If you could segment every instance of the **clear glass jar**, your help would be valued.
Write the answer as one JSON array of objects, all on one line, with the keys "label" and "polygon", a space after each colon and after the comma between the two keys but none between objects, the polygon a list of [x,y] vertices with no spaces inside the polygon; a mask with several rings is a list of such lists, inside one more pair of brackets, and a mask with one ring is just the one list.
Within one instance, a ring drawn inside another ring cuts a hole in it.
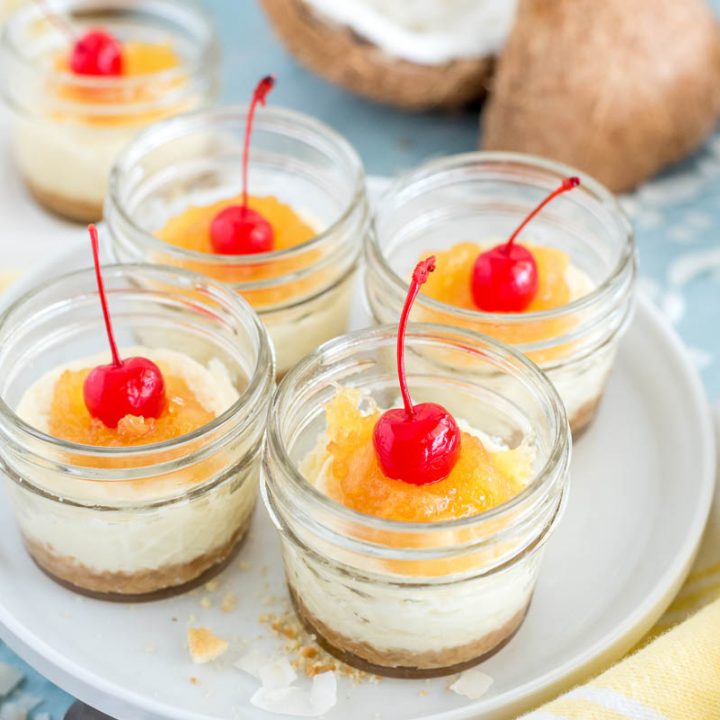
[{"label": "clear glass jar", "polygon": [[436,401],[503,448],[512,449],[529,442],[536,451],[531,474],[524,491],[506,503],[474,517],[430,523],[395,522],[360,513],[331,499],[303,475],[302,466],[326,428],[325,406],[338,386],[357,388],[383,408],[398,404],[395,357],[396,325],[361,331],[329,342],[294,368],[281,383],[272,402],[261,494],[281,537],[287,580],[297,612],[328,649],[349,663],[384,675],[417,677],[446,674],[471,665],[502,647],[520,627],[530,603],[546,541],[560,518],[567,491],[571,439],[561,399],[542,373],[521,355],[477,334],[435,325],[411,325],[407,335],[407,372],[414,402]]},{"label": "clear glass jar", "polygon": [[58,68],[56,59],[68,51],[68,37],[43,12],[43,3],[29,2],[21,7],[9,18],[0,37],[0,61],[2,69],[1,92],[13,115],[12,141],[17,167],[34,197],[49,210],[73,220],[88,222],[100,220],[110,169],[121,148],[143,128],[156,120],[209,104],[217,96],[219,80],[219,47],[212,21],[199,6],[187,0],[57,0],[48,5],[80,31],[90,28],[105,28],[121,40],[170,44],[180,59],[179,67],[141,75],[110,77],[80,75]]},{"label": "clear glass jar", "polygon": [[273,341],[280,376],[321,343],[346,331],[354,272],[370,220],[362,162],[349,144],[329,127],[309,117],[279,108],[259,109],[254,121],[249,170],[249,189],[252,196],[274,196],[291,207],[317,231],[317,236],[293,248],[252,255],[224,255],[190,251],[165,242],[154,235],[167,221],[192,205],[205,205],[236,196],[241,188],[242,156],[247,107],[225,107],[164,121],[145,132],[123,152],[112,172],[105,214],[117,259],[123,262],[141,261],[185,267],[225,282],[245,297],[263,319]]},{"label": "clear glass jar", "polygon": [[494,337],[523,352],[546,372],[564,401],[575,438],[588,427],[597,412],[616,353],[619,340],[631,317],[636,268],[633,228],[613,196],[597,182],[568,167],[526,155],[503,153],[469,153],[431,162],[399,179],[380,201],[366,248],[367,267],[365,285],[370,309],[376,323],[390,322],[400,315],[411,270],[421,257],[446,250],[461,241],[490,246],[503,242],[535,206],[566,177],[580,174],[583,185],[553,201],[525,230],[521,239],[564,251],[569,256],[574,280],[587,286],[587,295],[554,310],[519,314],[483,312],[458,308],[420,294],[414,308],[412,319],[471,329]]},{"label": "clear glass jar", "polygon": [[[22,297],[0,317],[0,460],[24,542],[36,563],[57,581],[82,592],[118,599],[164,594],[202,581],[222,567],[245,536],[255,504],[267,410],[274,385],[272,350],[265,331],[252,309],[240,298],[221,286],[189,272],[139,266],[108,266],[104,272],[115,330],[122,356],[143,355],[160,360],[159,352],[176,351],[183,363],[199,362],[220,384],[201,388],[227,409],[198,430],[164,442],[130,447],[99,447],[67,442],[45,433],[35,418],[47,412],[58,371],[73,362],[81,368],[110,361],[93,271],[86,270],[66,275]],[[228,396],[218,398],[217,388],[224,388]]]}]

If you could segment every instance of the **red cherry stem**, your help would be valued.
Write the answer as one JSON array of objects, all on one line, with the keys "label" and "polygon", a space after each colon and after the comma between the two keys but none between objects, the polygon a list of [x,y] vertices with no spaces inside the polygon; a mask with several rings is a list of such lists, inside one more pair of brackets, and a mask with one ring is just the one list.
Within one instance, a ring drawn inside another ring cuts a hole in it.
[{"label": "red cherry stem", "polygon": [[120,367],[122,363],[117,347],[112,327],[104,284],[100,266],[98,234],[95,225],[92,224],[87,227],[90,234],[97,285],[101,303],[107,335],[111,351],[113,363],[113,367]]},{"label": "red cherry stem", "polygon": [[435,270],[436,264],[436,256],[431,256],[419,262],[414,269],[412,278],[400,318],[397,340],[397,360],[398,378],[406,414],[409,420],[415,413],[407,383],[404,358],[406,328],[412,306],[423,284],[427,281],[429,274]]},{"label": "red cherry stem", "polygon": [[35,0],[35,2],[47,20],[53,24],[61,33],[67,36],[71,43],[75,43],[78,39],[78,35],[66,17],[54,11],[48,4],[46,0]]},{"label": "red cherry stem", "polygon": [[245,131],[243,153],[243,170],[242,179],[243,187],[242,191],[243,201],[242,206],[245,211],[248,207],[248,177],[249,155],[250,140],[257,104],[266,105],[266,97],[273,88],[275,84],[275,80],[274,76],[267,75],[261,79],[254,90],[249,109]]},{"label": "red cherry stem", "polygon": [[581,180],[577,177],[570,177],[563,180],[561,185],[544,199],[525,219],[517,228],[510,237],[506,244],[504,250],[508,254],[514,242],[522,231],[547,205],[560,195],[580,185]]}]

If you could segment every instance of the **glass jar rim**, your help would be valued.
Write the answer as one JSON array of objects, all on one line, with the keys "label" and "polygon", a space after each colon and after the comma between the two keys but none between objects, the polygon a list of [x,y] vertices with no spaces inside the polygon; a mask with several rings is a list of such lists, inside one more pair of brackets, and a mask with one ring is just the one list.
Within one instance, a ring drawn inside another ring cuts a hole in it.
[{"label": "glass jar rim", "polygon": [[[117,211],[122,220],[141,240],[147,248],[184,261],[197,261],[210,267],[231,264],[235,266],[251,265],[289,259],[313,249],[327,241],[350,217],[366,196],[365,175],[359,155],[345,138],[325,123],[303,113],[277,106],[258,108],[254,123],[254,129],[290,126],[302,128],[305,133],[329,138],[353,169],[352,193],[343,210],[329,226],[306,241],[294,247],[249,255],[212,254],[180,248],[165,242],[139,225],[120,200],[123,176],[146,153],[169,140],[174,140],[216,121],[238,120],[247,116],[250,104],[234,104],[193,111],[159,121],[140,133],[125,147],[116,160],[110,173],[106,205]],[[242,283],[244,288],[260,290],[271,280]]]},{"label": "glass jar rim", "polygon": [[[170,8],[173,13],[183,13],[190,17],[194,27],[201,23],[208,39],[197,56],[184,62],[180,66],[137,76],[101,76],[79,75],[68,71],[56,70],[50,67],[39,67],[12,39],[11,34],[16,23],[46,18],[40,6],[32,2],[16,10],[10,17],[0,31],[0,46],[9,53],[14,61],[31,71],[40,74],[63,84],[81,89],[105,90],[122,89],[130,89],[147,85],[148,81],[171,84],[175,81],[200,73],[213,62],[211,57],[217,44],[213,20],[204,7],[192,0],[153,0],[157,4]],[[84,0],[55,0],[63,4],[62,11],[86,5],[92,8],[97,7]],[[108,112],[112,111],[113,105],[107,104]],[[130,103],[131,108],[137,104]]]},{"label": "glass jar rim", "polygon": [[[177,450],[227,426],[234,417],[244,417],[242,427],[246,426],[253,417],[252,411],[242,415],[243,410],[253,406],[263,394],[272,391],[274,380],[274,354],[266,329],[250,305],[240,296],[223,285],[204,276],[187,270],[158,265],[138,264],[111,264],[103,267],[103,275],[107,286],[110,279],[135,273],[170,282],[180,280],[195,287],[202,285],[212,291],[212,296],[236,314],[248,318],[257,333],[258,343],[258,357],[247,385],[236,401],[208,423],[188,433],[161,442],[129,447],[101,447],[66,441],[39,430],[22,419],[0,394],[0,420],[5,419],[23,435],[50,447],[89,458],[94,457],[140,459],[160,452]],[[64,283],[94,277],[94,270],[86,268],[66,273],[41,286],[33,288],[18,298],[0,314],[0,333],[12,322],[13,318],[26,304]],[[171,286],[178,288],[177,282]]]},{"label": "glass jar rim", "polygon": [[[569,426],[564,406],[556,389],[541,370],[521,353],[491,337],[468,330],[427,323],[410,323],[407,328],[406,341],[409,347],[413,339],[438,339],[447,341],[451,338],[483,346],[483,353],[497,360],[510,361],[519,365],[522,373],[536,389],[540,389],[555,421],[551,450],[543,466],[523,490],[509,500],[482,513],[462,518],[432,522],[409,522],[385,519],[359,512],[336,501],[313,486],[298,469],[290,457],[282,438],[279,407],[290,397],[293,382],[314,365],[329,364],[328,355],[338,352],[360,341],[389,338],[396,340],[397,324],[388,324],[355,331],[326,342],[289,371],[276,389],[271,403],[267,431],[267,446],[284,468],[294,490],[316,503],[324,510],[342,520],[361,523],[365,528],[411,534],[424,531],[460,530],[484,521],[491,521],[509,514],[521,506],[538,498],[556,475],[556,471],[565,458],[568,463],[571,450]],[[268,484],[266,471],[263,486]]]},{"label": "glass jar rim", "polygon": [[565,178],[571,176],[581,177],[581,184],[575,192],[580,192],[608,207],[618,221],[617,225],[624,238],[623,248],[618,261],[606,278],[588,294],[554,309],[520,313],[504,313],[469,310],[436,300],[422,293],[418,297],[418,303],[445,313],[451,313],[465,320],[491,324],[518,325],[530,322],[550,320],[587,310],[600,302],[614,291],[621,282],[629,267],[634,268],[636,255],[634,233],[631,222],[616,197],[593,177],[565,164],[524,153],[475,151],[453,155],[430,161],[398,177],[383,194],[376,208],[372,231],[369,235],[369,245],[380,267],[384,279],[404,294],[407,286],[407,280],[398,275],[387,261],[376,225],[376,218],[392,200],[413,185],[437,174],[469,164],[477,166],[501,163],[515,167],[543,171],[550,177]]}]

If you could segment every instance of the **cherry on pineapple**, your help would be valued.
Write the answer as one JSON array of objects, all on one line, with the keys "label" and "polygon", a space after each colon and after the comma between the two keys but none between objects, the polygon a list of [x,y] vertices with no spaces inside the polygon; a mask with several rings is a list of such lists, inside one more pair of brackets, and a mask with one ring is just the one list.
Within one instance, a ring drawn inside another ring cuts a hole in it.
[{"label": "cherry on pineapple", "polygon": [[72,72],[79,75],[100,76],[118,76],[123,74],[123,59],[121,43],[110,33],[100,29],[90,30],[79,36],[66,16],[53,10],[45,0],[35,0],[37,5],[48,21],[54,24],[57,29],[67,37],[72,46],[69,63]]},{"label": "cherry on pineapple", "polygon": [[141,416],[145,418],[159,418],[166,406],[165,382],[160,368],[150,360],[142,357],[133,357],[123,360],[119,355],[113,332],[100,265],[97,229],[92,224],[88,228],[90,235],[98,290],[108,339],[112,356],[111,364],[97,366],[88,374],[83,387],[84,399],[87,409],[93,417],[99,419],[108,427],[115,428],[120,420],[127,415]]},{"label": "cherry on pineapple", "polygon": [[536,215],[549,203],[558,196],[580,185],[580,178],[571,177],[563,180],[562,184],[539,204],[523,221],[513,233],[506,243],[494,247],[480,254],[474,264],[471,279],[471,286],[473,298],[478,308],[486,312],[516,313],[523,312],[530,304],[538,291],[538,268],[534,257],[529,249],[515,242],[519,234]]},{"label": "cherry on pineapple", "polygon": [[73,72],[80,75],[99,76],[120,76],[123,72],[123,62],[122,47],[119,41],[111,34],[102,30],[91,30],[84,34],[74,42],[70,58],[70,67]]},{"label": "cherry on pineapple", "polygon": [[397,349],[397,360],[398,376],[404,407],[391,409],[383,413],[376,424],[373,433],[373,443],[377,459],[384,474],[388,477],[416,485],[424,485],[440,481],[449,475],[460,457],[461,433],[453,416],[441,405],[434,403],[413,404],[408,389],[404,361],[404,346],[406,327],[411,308],[421,287],[435,268],[435,256],[422,261],[416,266],[402,312],[398,330]]},{"label": "cherry on pineapple", "polygon": [[262,215],[248,207],[248,172],[250,140],[257,104],[265,105],[267,96],[274,86],[275,80],[273,76],[263,77],[254,90],[248,113],[244,141],[242,167],[242,205],[234,205],[221,210],[210,223],[210,240],[214,251],[219,254],[240,255],[270,252],[274,246],[274,234],[272,226]]}]

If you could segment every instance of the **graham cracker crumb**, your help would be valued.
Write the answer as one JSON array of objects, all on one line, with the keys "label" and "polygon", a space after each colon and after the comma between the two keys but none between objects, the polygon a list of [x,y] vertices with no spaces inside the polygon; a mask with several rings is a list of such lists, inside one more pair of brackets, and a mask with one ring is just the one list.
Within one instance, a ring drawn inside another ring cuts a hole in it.
[{"label": "graham cracker crumb", "polygon": [[200,604],[202,608],[207,609],[211,607],[212,606],[212,602],[210,598],[207,596],[205,596],[201,599]]},{"label": "graham cracker crumb", "polygon": [[204,627],[198,628],[189,628],[187,634],[188,646],[191,657],[194,663],[199,664],[204,664],[216,659],[225,653],[229,646],[227,641],[217,636],[210,630]]},{"label": "graham cracker crumb", "polygon": [[220,583],[218,579],[213,579],[205,583],[205,588],[207,592],[212,593],[216,591],[220,587]]},{"label": "graham cracker crumb", "polygon": [[235,594],[231,592],[226,594],[222,599],[221,610],[225,613],[230,613],[234,611],[237,605],[237,598]]},{"label": "graham cracker crumb", "polygon": [[338,660],[328,653],[317,644],[315,636],[307,632],[298,619],[294,611],[289,610],[281,615],[269,614],[260,615],[260,622],[270,626],[277,635],[287,640],[284,647],[284,651],[288,656],[291,666],[299,673],[303,673],[310,678],[325,672],[333,671],[351,679],[356,685],[363,681],[377,682],[376,676],[369,674],[345,664]]}]

